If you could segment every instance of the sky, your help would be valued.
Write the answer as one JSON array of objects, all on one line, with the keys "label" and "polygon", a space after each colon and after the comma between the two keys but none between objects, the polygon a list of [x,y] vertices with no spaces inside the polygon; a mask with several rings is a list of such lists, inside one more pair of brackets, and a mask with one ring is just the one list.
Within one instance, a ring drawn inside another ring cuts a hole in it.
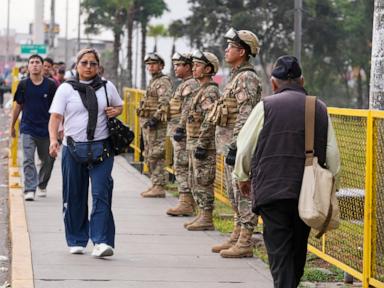
[{"label": "sky", "polygon": [[[0,33],[4,34],[7,26],[7,3],[10,1],[10,28],[15,30],[19,33],[28,33],[29,29],[29,23],[33,22],[34,18],[34,0],[4,0],[0,0]],[[166,25],[175,20],[184,18],[189,15],[187,0],[165,0],[170,11],[165,13],[162,17],[151,21],[152,24],[157,24],[161,23]],[[79,3],[79,0],[68,0],[69,21],[68,26],[68,37],[73,38],[77,37],[77,19]],[[55,19],[60,26],[60,37],[65,37],[66,0],[56,0]],[[44,0],[44,19],[48,24],[50,20],[50,6],[51,0]],[[104,33],[100,36],[104,39],[112,39],[111,33]]]}]

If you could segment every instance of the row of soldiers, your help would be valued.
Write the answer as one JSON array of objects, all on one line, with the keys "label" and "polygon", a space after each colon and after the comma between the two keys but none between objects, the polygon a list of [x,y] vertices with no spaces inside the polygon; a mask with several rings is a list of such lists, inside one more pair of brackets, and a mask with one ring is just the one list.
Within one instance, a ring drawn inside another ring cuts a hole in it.
[{"label": "row of soldiers", "polygon": [[144,142],[144,159],[150,169],[152,187],[140,194],[144,197],[165,197],[165,174],[164,170],[165,152],[165,137],[169,136],[173,144],[175,177],[178,184],[179,200],[177,205],[167,210],[167,214],[173,216],[192,216],[196,207],[198,211],[197,216],[191,221],[184,224],[185,229],[192,231],[214,230],[212,213],[214,208],[214,184],[216,167],[216,154],[225,155],[225,170],[226,190],[234,212],[234,229],[227,241],[212,247],[212,252],[219,253],[223,258],[253,257],[251,238],[258,218],[251,210],[251,200],[242,196],[232,176],[232,172],[236,157],[236,142],[239,132],[256,104],[261,100],[261,87],[259,78],[249,60],[259,53],[260,45],[257,36],[249,30],[236,30],[232,28],[224,35],[228,45],[225,51],[225,61],[232,67],[231,76],[222,93],[212,78],[219,70],[219,61],[217,56],[210,52],[197,50],[192,53],[175,53],[172,58],[175,74],[182,81],[173,93],[171,79],[162,72],[164,61],[157,53],[148,54],[145,59],[148,71],[152,76],[144,96],[137,111],[140,121]]}]

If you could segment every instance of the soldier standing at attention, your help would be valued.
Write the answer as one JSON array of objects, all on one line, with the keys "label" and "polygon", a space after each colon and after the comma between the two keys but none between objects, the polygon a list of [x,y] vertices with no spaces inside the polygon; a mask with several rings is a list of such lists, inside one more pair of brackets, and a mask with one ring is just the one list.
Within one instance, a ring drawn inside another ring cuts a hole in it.
[{"label": "soldier standing at attention", "polygon": [[[194,199],[197,204],[199,209],[199,213],[197,217],[184,225],[186,229],[193,231],[214,230],[212,214],[214,206],[214,188],[216,153],[214,137],[215,133],[215,126],[207,121],[207,117],[215,101],[219,99],[219,92],[218,85],[212,80],[212,76],[217,73],[219,66],[219,60],[214,54],[197,50],[192,54],[193,62],[193,77],[200,83],[200,87],[193,95],[188,114],[186,127],[187,137],[187,147],[189,158],[189,180],[191,184],[191,188]],[[175,140],[185,135],[180,128],[174,135]],[[183,113],[182,120],[185,114]]]},{"label": "soldier standing at attention", "polygon": [[162,198],[166,197],[164,188],[165,182],[165,172],[164,168],[165,154],[165,142],[167,126],[167,120],[168,108],[172,93],[172,83],[169,77],[161,72],[164,67],[164,60],[156,53],[149,53],[144,60],[148,71],[152,76],[144,96],[137,111],[143,135],[144,143],[144,159],[150,170],[152,186],[147,190],[141,193],[141,197]]},{"label": "soldier standing at attention", "polygon": [[181,54],[176,52],[172,58],[173,65],[176,77],[182,79],[182,81],[177,88],[172,97],[169,105],[168,124],[167,135],[171,137],[173,149],[174,157],[173,165],[178,186],[179,198],[178,204],[174,208],[169,208],[166,213],[171,216],[189,216],[193,215],[195,205],[191,190],[188,181],[188,154],[186,148],[186,137],[177,138],[177,141],[172,138],[177,129],[185,135],[186,120],[181,121],[181,116],[182,110],[188,111],[189,104],[193,93],[199,86],[197,80],[192,77],[192,55],[188,53]]},{"label": "soldier standing at attention", "polygon": [[241,30],[237,31],[232,28],[225,35],[228,45],[225,51],[225,60],[232,68],[231,77],[224,89],[223,95],[217,103],[215,108],[211,115],[213,122],[217,124],[216,133],[216,143],[217,153],[225,155],[225,176],[227,193],[234,211],[234,229],[229,239],[225,242],[212,247],[212,252],[217,253],[226,258],[253,257],[253,249],[251,240],[254,228],[257,224],[257,217],[252,211],[252,204],[249,198],[242,196],[240,192],[232,178],[232,172],[236,157],[236,141],[239,132],[249,116],[254,106],[260,101],[261,95],[261,90],[260,81],[253,67],[249,62],[250,55],[254,57],[258,54],[260,45],[257,36],[249,30]]}]

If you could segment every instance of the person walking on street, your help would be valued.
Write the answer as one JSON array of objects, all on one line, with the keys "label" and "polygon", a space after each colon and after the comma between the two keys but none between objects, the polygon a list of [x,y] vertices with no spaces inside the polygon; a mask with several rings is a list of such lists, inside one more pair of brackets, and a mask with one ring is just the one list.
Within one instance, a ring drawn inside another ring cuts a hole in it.
[{"label": "person walking on street", "polygon": [[[307,93],[303,87],[304,81],[300,65],[294,56],[282,56],[276,60],[272,71],[271,82],[274,95],[266,97],[255,107],[240,132],[237,141],[237,153],[233,177],[238,183],[241,192],[245,195],[250,195],[252,190],[253,211],[261,215],[263,222],[263,234],[268,255],[270,268],[275,288],[290,288],[297,287],[303,274],[306,260],[307,247],[310,228],[300,219],[298,211],[298,202],[305,163],[305,107]],[[315,127],[314,156],[318,157],[320,165],[329,169],[335,177],[338,173],[340,168],[340,161],[338,148],[331,120],[328,114],[326,105],[317,98],[315,112]]]},{"label": "person walking on street", "polygon": [[173,165],[178,186],[179,200],[176,206],[168,209],[166,213],[171,216],[189,216],[193,215],[195,205],[191,190],[188,181],[188,167],[189,163],[188,158],[188,154],[186,148],[186,136],[176,141],[173,137],[177,129],[182,129],[185,135],[185,131],[186,123],[180,123],[182,110],[188,111],[193,93],[199,86],[197,80],[192,77],[192,55],[188,53],[181,54],[176,52],[173,56],[172,60],[176,77],[182,79],[182,81],[177,88],[170,101],[167,135],[171,137],[174,157]]},{"label": "person walking on street", "polygon": [[[56,86],[53,81],[43,76],[42,72],[43,68],[43,60],[40,55],[34,54],[29,57],[28,64],[29,77],[20,81],[14,96],[14,104],[12,112],[10,133],[11,137],[16,137],[15,125],[21,111],[22,115],[20,126],[20,132],[22,141],[23,161],[24,183],[24,197],[26,201],[34,201],[36,189],[38,197],[46,197],[47,193],[46,187],[50,178],[55,159],[49,155],[49,147],[50,143],[48,130],[49,114],[49,109],[56,91]],[[38,172],[35,163],[35,155],[36,149],[42,166]]]},{"label": "person walking on street", "polygon": [[237,31],[231,28],[224,37],[227,39],[228,45],[225,51],[225,60],[232,68],[230,80],[226,85],[222,96],[218,102],[215,111],[216,113],[212,115],[215,120],[216,126],[216,145],[217,153],[225,155],[224,172],[225,170],[226,191],[234,212],[234,229],[229,239],[223,243],[216,245],[212,247],[212,252],[217,253],[226,258],[230,258],[253,257],[253,252],[252,237],[254,229],[257,224],[258,217],[252,211],[252,204],[250,198],[242,196],[232,178],[233,167],[235,163],[236,151],[236,141],[240,130],[246,121],[255,105],[260,101],[261,95],[261,88],[260,81],[254,69],[253,65],[249,63],[250,56],[255,57],[259,52],[260,46],[259,41],[256,35],[250,31],[246,30],[241,30]]},{"label": "person walking on street", "polygon": [[141,193],[141,196],[145,198],[161,198],[165,197],[165,192],[164,187],[166,179],[166,171],[164,170],[165,154],[165,143],[167,127],[167,119],[169,106],[169,102],[172,96],[172,83],[169,77],[162,73],[164,66],[164,61],[162,57],[156,53],[149,53],[144,60],[148,71],[152,76],[143,98],[137,111],[143,135],[144,143],[144,160],[149,167],[152,186],[147,190]]},{"label": "person walking on street", "polygon": [[[190,231],[214,230],[213,216],[214,202],[214,185],[216,162],[216,153],[214,137],[215,133],[215,125],[208,122],[208,115],[211,110],[213,105],[220,95],[217,83],[214,82],[212,78],[217,72],[219,68],[219,60],[213,53],[197,50],[192,54],[193,62],[193,77],[198,81],[200,85],[199,89],[194,92],[189,110],[184,112],[182,118],[186,119],[187,150],[189,157],[189,179],[193,196],[199,210],[198,216],[190,222],[185,223],[185,228]],[[176,141],[186,136],[182,129],[178,129],[174,135]]]},{"label": "person walking on street", "polygon": [[[50,153],[53,157],[57,157],[60,147],[58,140],[58,131],[60,123],[64,120],[64,133],[62,157],[63,197],[63,210],[66,240],[72,254],[83,254],[90,238],[94,245],[92,256],[99,257],[105,257],[114,255],[115,237],[115,227],[112,209],[113,179],[111,175],[114,159],[109,138],[109,131],[107,125],[107,118],[116,117],[122,113],[122,100],[112,82],[101,79],[97,72],[100,64],[100,58],[98,52],[92,48],[86,48],[79,51],[77,55],[77,72],[76,79],[67,81],[60,85],[56,93],[50,109],[51,115],[49,125],[50,143]],[[92,204],[92,209],[89,220],[88,213],[88,195],[89,181],[91,182]]]}]

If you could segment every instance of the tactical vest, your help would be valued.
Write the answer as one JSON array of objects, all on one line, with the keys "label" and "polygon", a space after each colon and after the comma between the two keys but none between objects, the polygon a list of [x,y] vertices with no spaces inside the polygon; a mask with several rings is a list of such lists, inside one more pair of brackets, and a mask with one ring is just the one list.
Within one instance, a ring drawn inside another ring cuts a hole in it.
[{"label": "tactical vest", "polygon": [[188,138],[199,138],[200,132],[200,128],[204,119],[203,111],[202,110],[198,111],[196,109],[204,93],[208,86],[213,85],[217,86],[218,85],[214,82],[210,82],[201,86],[201,87],[196,95],[194,96],[191,108],[188,114],[188,117],[186,125],[187,135]]},{"label": "tactical vest", "polygon": [[225,89],[224,94],[224,98],[221,99],[217,105],[218,106],[214,108],[209,117],[210,121],[214,123],[219,126],[224,127],[232,128],[235,126],[237,118],[239,111],[238,102],[233,92],[236,85],[239,77],[240,77],[242,72],[249,71],[256,73],[253,68],[246,67],[244,68],[240,68],[237,72],[236,76],[231,80],[229,87]]},{"label": "tactical vest", "polygon": [[158,88],[156,84],[157,84],[158,80],[164,77],[169,78],[165,75],[161,74],[161,75],[156,77],[152,79],[151,80],[147,88],[144,98],[140,101],[140,105],[138,109],[137,110],[137,116],[145,118],[149,118],[153,116],[157,110],[159,106],[159,98],[157,90]]}]

